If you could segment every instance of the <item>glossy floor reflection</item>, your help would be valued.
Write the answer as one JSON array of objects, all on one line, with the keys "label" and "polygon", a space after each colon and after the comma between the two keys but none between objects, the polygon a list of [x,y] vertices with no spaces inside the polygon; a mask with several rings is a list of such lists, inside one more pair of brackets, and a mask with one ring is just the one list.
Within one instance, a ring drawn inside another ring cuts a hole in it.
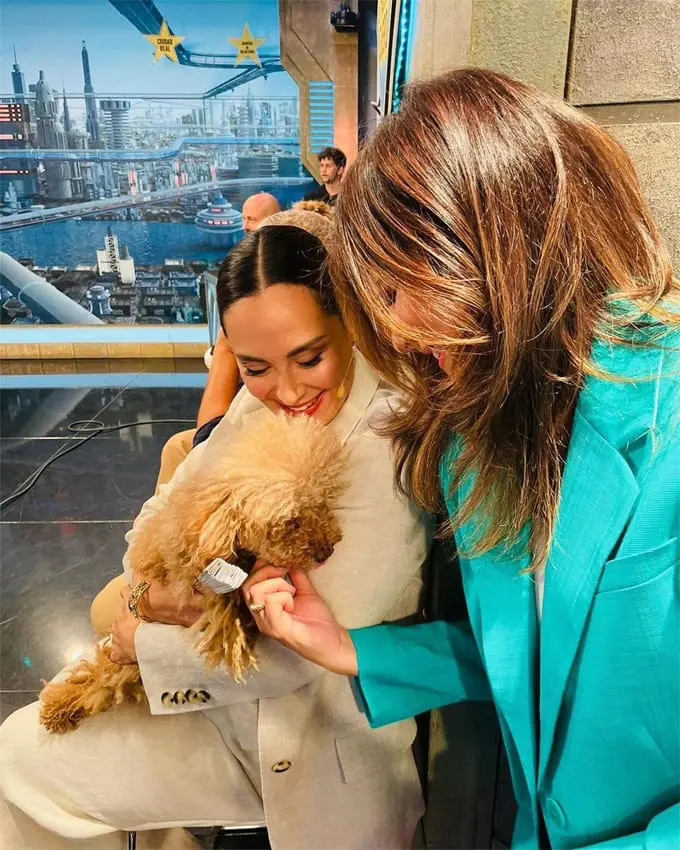
[{"label": "glossy floor reflection", "polygon": [[[42,680],[51,677],[93,639],[88,608],[94,595],[109,579],[120,572],[125,534],[142,504],[153,492],[162,445],[172,433],[191,426],[187,424],[140,424],[131,428],[97,436],[51,465],[27,494],[0,514],[0,717],[34,700]],[[106,425],[162,419],[195,420],[206,374],[202,362],[195,362],[193,369],[164,367],[156,372],[85,374],[5,375],[0,383],[0,500],[16,490],[41,464],[78,438],[67,427],[76,420],[96,420]]]}]

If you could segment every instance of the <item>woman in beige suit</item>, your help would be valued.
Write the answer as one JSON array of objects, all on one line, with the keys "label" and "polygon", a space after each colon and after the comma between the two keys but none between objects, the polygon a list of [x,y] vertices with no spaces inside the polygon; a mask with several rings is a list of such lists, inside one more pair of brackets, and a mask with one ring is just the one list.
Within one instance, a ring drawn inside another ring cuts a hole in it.
[{"label": "woman in beige suit", "polygon": [[[75,732],[56,738],[39,727],[37,702],[11,715],[0,730],[0,785],[8,803],[0,815],[0,846],[14,850],[72,848],[107,850],[123,847],[123,830],[139,830],[141,847],[184,847],[189,839],[177,826],[267,824],[273,850],[394,850],[408,847],[424,807],[411,748],[416,729],[412,719],[380,730],[370,729],[353,696],[348,678],[327,672],[264,637],[258,647],[259,668],[240,686],[223,671],[210,671],[195,652],[185,626],[195,614],[174,611],[153,587],[142,611],[165,622],[139,622],[122,601],[113,624],[116,660],[139,663],[150,707],[127,706],[87,720]],[[331,223],[314,213],[297,211],[278,215],[242,242],[223,265],[218,290],[224,329],[238,360],[245,386],[209,440],[191,452],[170,483],[145,504],[127,538],[132,541],[142,523],[160,509],[177,482],[208,469],[238,429],[247,428],[252,417],[278,414],[313,415],[335,430],[349,451],[349,486],[337,509],[344,537],[327,563],[313,573],[313,583],[343,626],[355,628],[407,617],[417,612],[429,539],[426,518],[395,491],[390,442],[374,430],[398,399],[353,348],[341,323],[325,273],[325,249],[331,234]],[[208,691],[210,710],[186,699],[191,689]]]}]

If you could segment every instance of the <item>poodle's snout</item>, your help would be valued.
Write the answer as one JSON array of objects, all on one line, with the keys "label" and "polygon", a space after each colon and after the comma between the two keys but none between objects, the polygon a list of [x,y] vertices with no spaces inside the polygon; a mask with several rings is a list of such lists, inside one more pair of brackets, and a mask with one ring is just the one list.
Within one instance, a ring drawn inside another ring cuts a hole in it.
[{"label": "poodle's snout", "polygon": [[326,561],[332,554],[334,550],[334,546],[329,543],[324,543],[316,545],[312,555],[315,561],[320,564]]}]

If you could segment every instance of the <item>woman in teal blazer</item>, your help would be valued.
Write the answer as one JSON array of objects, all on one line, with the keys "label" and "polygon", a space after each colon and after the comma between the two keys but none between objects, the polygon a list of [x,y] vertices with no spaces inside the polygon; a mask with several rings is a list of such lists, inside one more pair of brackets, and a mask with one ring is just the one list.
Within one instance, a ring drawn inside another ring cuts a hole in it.
[{"label": "woman in teal blazer", "polygon": [[669,850],[680,847],[680,643],[679,639],[680,417],[680,290],[626,153],[582,113],[502,75],[469,68],[414,85],[398,114],[384,121],[351,170],[340,193],[334,274],[345,314],[362,350],[406,395],[392,422],[400,486],[427,509],[446,507],[458,549],[470,624],[434,622],[413,626],[386,625],[346,632],[316,595],[311,581],[293,569],[289,586],[275,567],[264,567],[251,576],[244,590],[261,630],[327,668],[349,676],[371,726],[382,726],[444,704],[467,700],[495,701],[519,806],[513,846],[618,850]]}]

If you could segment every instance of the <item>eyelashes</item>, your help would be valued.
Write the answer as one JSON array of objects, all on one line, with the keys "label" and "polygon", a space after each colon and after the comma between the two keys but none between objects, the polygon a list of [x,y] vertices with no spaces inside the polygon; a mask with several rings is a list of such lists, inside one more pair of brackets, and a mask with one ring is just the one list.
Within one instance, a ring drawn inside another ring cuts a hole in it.
[{"label": "eyelashes", "polygon": [[320,364],[322,360],[322,353],[319,353],[311,359],[307,361],[301,362],[297,364],[303,368],[309,369],[314,367]]},{"label": "eyelashes", "polygon": [[[299,362],[296,364],[303,369],[311,369],[316,367],[322,362],[323,356],[323,351],[308,360]],[[244,367],[245,375],[249,377],[261,377],[267,374],[271,367],[264,367],[260,369],[254,369],[251,367]]]}]

